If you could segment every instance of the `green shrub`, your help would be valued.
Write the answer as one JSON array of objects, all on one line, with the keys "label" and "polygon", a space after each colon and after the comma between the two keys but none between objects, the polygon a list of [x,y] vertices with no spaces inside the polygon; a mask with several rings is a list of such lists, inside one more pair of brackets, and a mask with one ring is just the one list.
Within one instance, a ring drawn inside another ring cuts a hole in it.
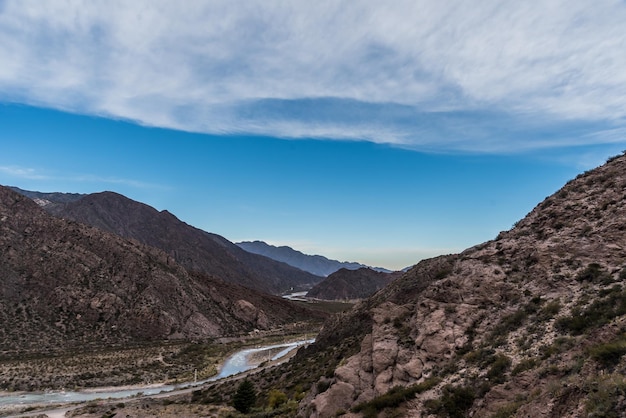
[{"label": "green shrub", "polygon": [[577,307],[573,308],[570,317],[559,318],[555,323],[555,327],[559,330],[568,332],[574,335],[579,335],[590,329],[603,325],[609,322],[614,318],[626,314],[626,292],[622,291],[609,294],[606,298],[596,300],[584,309]]},{"label": "green shrub", "polygon": [[519,328],[527,318],[528,314],[527,310],[524,308],[522,308],[517,311],[509,315],[503,317],[499,323],[495,326],[491,334],[490,339],[495,345],[500,345],[509,333]]},{"label": "green shrub", "polygon": [[268,395],[268,406],[270,409],[274,409],[279,407],[285,403],[286,403],[288,399],[286,394],[276,389],[271,389]]},{"label": "green shrub", "polygon": [[505,380],[505,375],[506,371],[510,368],[511,362],[510,358],[501,354],[495,356],[494,361],[491,366],[487,373],[487,377],[490,382],[498,384],[499,383],[503,383]]},{"label": "green shrub", "polygon": [[561,309],[561,305],[559,300],[554,300],[547,303],[539,312],[537,318],[542,321],[546,321],[554,317]]},{"label": "green shrub", "polygon": [[481,348],[467,353],[464,357],[467,363],[471,364],[475,364],[481,367],[486,367],[493,363],[496,357],[495,352],[492,348]]},{"label": "green shrub", "polygon": [[590,263],[584,270],[577,275],[576,279],[580,282],[590,282],[594,283],[597,282],[606,283],[611,281],[611,278],[607,271],[598,263]]},{"label": "green shrub", "polygon": [[612,294],[617,294],[621,292],[622,290],[622,286],[618,284],[615,285],[609,288],[600,289],[597,296],[604,297],[608,296]]},{"label": "green shrub", "polygon": [[321,393],[325,392],[331,385],[331,381],[329,380],[321,380],[317,382],[316,387],[318,395],[320,393]]},{"label": "green shrub", "polygon": [[508,418],[513,417],[522,404],[522,402],[517,401],[508,404],[498,409],[490,418]]},{"label": "green shrub", "polygon": [[436,386],[440,381],[440,379],[434,378],[429,378],[420,383],[405,387],[399,386],[394,387],[386,393],[375,398],[370,401],[359,404],[352,408],[352,412],[362,412],[366,416],[378,416],[376,415],[370,415],[386,408],[394,408],[409,400],[413,399],[417,394],[422,393]]},{"label": "green shrub", "polygon": [[465,414],[472,406],[476,396],[473,388],[466,386],[449,386],[444,387],[442,396],[437,401],[428,403],[427,408],[430,407],[430,413],[446,416],[450,418],[463,418]]},{"label": "green shrub", "polygon": [[523,360],[515,366],[511,372],[512,375],[514,376],[527,370],[530,370],[537,366],[537,360],[533,358]]},{"label": "green shrub", "polygon": [[609,367],[617,365],[620,361],[622,356],[626,353],[626,340],[622,339],[622,340],[601,344],[594,346],[589,349],[589,356],[605,367]]},{"label": "green shrub", "polygon": [[589,417],[618,418],[623,416],[618,407],[620,399],[623,399],[626,395],[626,383],[622,375],[609,375],[586,383],[587,394],[588,392],[585,408],[585,412],[587,412]]}]

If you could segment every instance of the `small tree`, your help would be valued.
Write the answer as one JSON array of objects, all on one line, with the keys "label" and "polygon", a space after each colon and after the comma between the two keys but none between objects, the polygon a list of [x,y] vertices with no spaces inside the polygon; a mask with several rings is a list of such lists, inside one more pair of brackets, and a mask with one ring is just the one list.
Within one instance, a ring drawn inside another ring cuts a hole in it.
[{"label": "small tree", "polygon": [[249,380],[245,379],[239,386],[236,393],[233,397],[233,406],[239,411],[243,413],[248,413],[254,405],[256,401],[256,393],[255,389],[253,385]]},{"label": "small tree", "polygon": [[269,393],[268,398],[268,404],[269,408],[274,409],[275,409],[286,403],[288,399],[286,394],[276,389],[272,389]]}]

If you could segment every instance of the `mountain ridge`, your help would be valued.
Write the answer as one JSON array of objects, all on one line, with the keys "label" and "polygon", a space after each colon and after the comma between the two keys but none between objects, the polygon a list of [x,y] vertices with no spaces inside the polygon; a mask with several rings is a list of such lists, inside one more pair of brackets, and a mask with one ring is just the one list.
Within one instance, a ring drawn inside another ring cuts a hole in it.
[{"label": "mountain ridge", "polygon": [[0,185],[0,272],[3,279],[0,283],[0,350],[3,354],[33,352],[64,352],[70,348],[127,344],[153,340],[208,338],[245,333],[257,329],[267,329],[322,316],[276,297],[253,290],[204,274],[188,271],[163,251],[75,221],[60,219],[47,213],[32,200]]},{"label": "mountain ridge", "polygon": [[288,246],[275,246],[259,240],[237,242],[236,244],[245,250],[250,252],[268,257],[278,261],[284,262],[295,267],[319,276],[326,277],[342,268],[352,270],[356,270],[362,268],[368,268],[383,272],[390,273],[393,271],[380,267],[373,267],[365,265],[361,263],[344,261],[333,260],[321,255],[310,255],[294,249]]},{"label": "mountain ridge", "polygon": [[[148,205],[135,201],[115,192],[108,191],[83,195],[78,198],[57,200],[49,204],[42,205],[43,209],[55,216],[91,225],[126,238],[135,239],[147,245],[163,250],[187,269],[204,273],[238,284],[269,293],[277,294],[293,289],[297,290],[306,289],[319,282],[322,278],[268,258],[246,252],[223,237],[196,228],[180,220],[167,210],[159,211]],[[21,191],[42,200],[46,197],[56,198],[60,194]]]}]

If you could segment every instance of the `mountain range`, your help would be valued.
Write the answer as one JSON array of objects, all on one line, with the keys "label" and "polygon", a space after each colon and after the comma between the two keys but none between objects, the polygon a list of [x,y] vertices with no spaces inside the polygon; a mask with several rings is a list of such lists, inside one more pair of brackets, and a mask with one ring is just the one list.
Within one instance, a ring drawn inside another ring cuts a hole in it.
[{"label": "mountain range", "polygon": [[146,245],[163,250],[186,269],[218,277],[226,281],[269,293],[278,294],[291,290],[306,290],[323,279],[320,277],[266,257],[247,252],[221,236],[198,229],[181,221],[168,211],[159,211],[147,205],[113,192],[94,193],[86,195],[55,193],[41,193],[14,188],[14,190],[37,201],[47,212],[57,217],[87,224],[126,238],[136,240]]},{"label": "mountain range", "polygon": [[[266,416],[321,418],[334,417],[622,417],[626,408],[626,155],[622,155],[609,159],[605,165],[581,174],[538,205],[510,230],[460,253],[423,260],[352,309],[327,319],[314,344],[302,349],[288,362],[247,376],[258,395],[255,407]],[[52,350],[70,341],[76,344],[114,343],[152,338],[195,338],[264,326],[312,314],[276,297],[255,293],[259,298],[226,295],[220,280],[187,270],[167,252],[83,224],[50,216],[30,199],[0,187],[0,338],[3,350],[28,350],[36,340],[40,350]],[[157,415],[173,402],[192,412],[195,403],[230,405],[240,382],[224,379],[162,404],[150,403],[151,414]]]},{"label": "mountain range", "polygon": [[369,268],[378,271],[390,273],[390,270],[379,267],[370,267],[360,263],[334,260],[328,258],[320,255],[308,255],[287,246],[274,246],[262,241],[246,241],[235,243],[248,252],[265,256],[278,261],[283,262],[300,269],[311,273],[315,275],[325,277],[341,269],[356,270],[362,268]]},{"label": "mountain range", "polygon": [[198,271],[190,271],[176,261],[172,255],[161,250],[82,223],[52,216],[32,200],[0,185],[0,328],[0,352],[4,356],[34,352],[40,353],[65,352],[69,349],[120,345],[167,339],[199,339],[241,334],[256,329],[268,329],[317,318],[321,319],[323,315],[298,306],[281,298],[244,287]]}]

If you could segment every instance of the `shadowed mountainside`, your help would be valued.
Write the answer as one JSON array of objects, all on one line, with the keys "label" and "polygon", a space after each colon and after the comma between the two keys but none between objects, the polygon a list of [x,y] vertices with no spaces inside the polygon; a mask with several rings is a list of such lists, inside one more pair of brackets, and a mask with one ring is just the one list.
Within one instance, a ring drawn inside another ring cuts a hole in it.
[{"label": "shadowed mountainside", "polygon": [[190,273],[165,252],[77,222],[59,219],[48,214],[29,198],[0,186],[0,329],[0,350],[5,354],[31,352],[53,352],[79,347],[113,345],[171,338],[192,339],[241,334],[255,329],[265,329],[316,318],[320,315],[297,306],[281,298],[265,294],[200,273]]},{"label": "shadowed mountainside", "polygon": [[333,273],[321,282],[316,285],[307,293],[307,297],[328,300],[347,300],[362,299],[370,296],[387,285],[402,273],[387,273],[375,271],[369,268],[360,268],[356,270],[341,269]]},{"label": "shadowed mountainside", "polygon": [[[270,293],[276,294],[293,289],[299,290],[306,289],[319,282],[322,278],[268,258],[245,251],[221,236],[200,230],[181,221],[168,211],[159,211],[149,206],[113,192],[104,192],[85,195],[79,199],[61,200],[57,199],[41,207],[55,216],[87,224],[126,238],[134,239],[144,244],[163,250],[188,270],[201,272],[221,278],[227,281]],[[55,194],[43,194],[21,191],[31,197],[42,199],[55,199]]]}]

